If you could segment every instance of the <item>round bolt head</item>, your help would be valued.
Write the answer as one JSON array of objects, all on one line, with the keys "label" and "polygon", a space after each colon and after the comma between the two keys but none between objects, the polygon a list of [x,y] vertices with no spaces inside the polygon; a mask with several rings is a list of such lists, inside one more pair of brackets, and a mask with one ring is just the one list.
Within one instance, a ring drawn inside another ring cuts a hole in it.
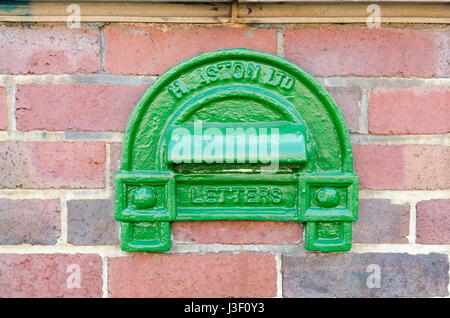
[{"label": "round bolt head", "polygon": [[156,197],[155,192],[149,187],[145,186],[139,188],[135,190],[135,192],[133,196],[133,200],[137,209],[139,209],[139,210],[152,208],[156,203]]},{"label": "round bolt head", "polygon": [[339,203],[340,199],[340,195],[338,191],[337,190],[333,188],[326,187],[319,190],[316,197],[318,202],[318,205],[322,207],[329,208],[335,207]]}]

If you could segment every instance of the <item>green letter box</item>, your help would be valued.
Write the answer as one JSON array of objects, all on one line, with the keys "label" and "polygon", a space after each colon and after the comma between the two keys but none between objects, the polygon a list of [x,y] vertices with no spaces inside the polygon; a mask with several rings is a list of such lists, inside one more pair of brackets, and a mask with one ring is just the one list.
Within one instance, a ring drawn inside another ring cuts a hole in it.
[{"label": "green letter box", "polygon": [[358,201],[358,177],[354,174],[352,152],[349,135],[341,113],[327,91],[309,74],[295,65],[277,56],[245,49],[233,49],[204,53],[174,66],[155,81],[138,102],[129,120],[122,146],[121,169],[115,176],[115,218],[121,222],[121,248],[128,251],[166,251],[170,249],[170,221],[194,220],[270,220],[306,222],[305,235],[305,249],[313,251],[348,251],[351,247],[352,222],[357,221]]}]

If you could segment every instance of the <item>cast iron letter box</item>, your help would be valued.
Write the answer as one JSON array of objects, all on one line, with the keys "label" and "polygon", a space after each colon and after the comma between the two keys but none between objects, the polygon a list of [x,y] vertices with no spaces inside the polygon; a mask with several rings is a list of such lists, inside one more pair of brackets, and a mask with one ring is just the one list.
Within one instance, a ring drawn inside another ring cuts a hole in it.
[{"label": "cast iron letter box", "polygon": [[174,66],[159,78],[144,94],[133,111],[124,137],[120,170],[115,177],[115,218],[121,222],[121,248],[130,251],[165,251],[170,249],[170,222],[188,220],[273,220],[306,222],[305,235],[305,249],[315,251],[348,251],[351,247],[352,222],[356,221],[358,208],[358,177],[354,174],[352,152],[349,135],[341,113],[327,91],[309,74],[290,62],[273,55],[245,49],[233,49],[204,53]]}]

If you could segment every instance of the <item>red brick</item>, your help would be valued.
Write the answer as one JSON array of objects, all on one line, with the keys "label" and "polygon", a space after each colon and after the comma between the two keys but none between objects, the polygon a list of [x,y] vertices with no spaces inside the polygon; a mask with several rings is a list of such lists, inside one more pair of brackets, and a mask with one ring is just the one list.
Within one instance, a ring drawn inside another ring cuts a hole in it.
[{"label": "red brick", "polygon": [[99,30],[95,29],[75,28],[69,28],[65,26],[45,27],[16,27],[0,26],[0,49],[2,58],[0,60],[0,73],[16,74],[73,73],[89,73],[98,72],[100,65],[100,35]]},{"label": "red brick", "polygon": [[359,104],[361,97],[362,93],[360,87],[333,87],[331,88],[327,88],[327,90],[332,96],[336,102],[344,117],[347,127],[350,132],[359,132],[359,119],[361,115]]},{"label": "red brick", "polygon": [[450,199],[440,199],[436,200],[420,201],[416,207],[416,242],[423,244],[450,244]]},{"label": "red brick", "polygon": [[108,258],[108,283],[109,295],[115,297],[228,297],[272,297],[276,295],[276,280],[277,276],[275,259],[274,255],[261,253],[243,253],[239,254],[207,254],[203,255],[187,254],[157,255],[153,254],[145,255],[138,255],[128,258]]},{"label": "red brick", "polygon": [[354,145],[354,167],[360,179],[360,188],[365,189],[412,189],[425,190],[446,189],[450,188],[450,179],[448,171],[450,171],[450,147],[437,145]]},{"label": "red brick", "polygon": [[[403,253],[308,253],[297,255],[283,255],[282,261],[283,287],[283,297],[290,298],[331,298],[378,297],[382,298],[395,297],[441,297],[448,296],[449,270],[449,263],[447,254],[434,253],[414,255]],[[370,285],[379,279],[379,286]],[[376,273],[380,273],[379,277]]]},{"label": "red brick", "polygon": [[[75,254],[71,255],[61,254],[2,254],[0,258],[0,297],[17,297],[21,298],[40,297],[102,297],[102,261],[100,255],[90,254]],[[78,289],[77,281],[73,279],[77,269],[78,266],[80,277]]]},{"label": "red brick", "polygon": [[8,127],[8,114],[6,94],[6,88],[4,87],[0,87],[0,129],[3,130],[7,129]]},{"label": "red brick", "polygon": [[405,162],[406,172],[405,183],[407,189],[431,190],[440,189],[450,189],[450,147],[446,146],[432,145],[409,145],[405,147]]},{"label": "red brick", "polygon": [[138,74],[160,75],[170,67],[186,59],[203,52],[229,48],[248,48],[276,54],[276,31],[250,28],[188,27],[177,26],[165,30],[154,27],[134,27],[130,29],[124,26],[111,26],[105,28],[105,51],[104,56],[105,64],[104,71],[111,73]]},{"label": "red brick", "polygon": [[360,189],[401,189],[404,185],[404,155],[402,146],[368,145],[353,145],[354,161],[354,167],[359,177]]},{"label": "red brick", "polygon": [[372,91],[370,96],[368,112],[369,114],[369,132],[376,134],[431,134],[446,133],[450,132],[450,122],[449,118],[450,110],[450,90],[438,88],[409,88],[401,89],[382,88]]},{"label": "red brick", "polygon": [[346,76],[350,75],[359,76],[441,77],[449,77],[446,55],[448,37],[445,32],[431,30],[395,29],[371,29],[355,28],[349,29],[321,28],[319,29],[306,29],[288,30],[284,31],[285,54],[287,58],[314,75],[319,76]]},{"label": "red brick", "polygon": [[49,143],[35,142],[26,143],[14,142],[2,142],[0,145],[0,188],[103,188],[105,185],[104,175],[105,163],[105,144],[98,142],[53,142]]},{"label": "red brick", "polygon": [[16,108],[17,128],[24,131],[37,130],[45,130],[58,131],[71,130],[94,131],[124,131],[131,111],[148,86],[103,85],[89,84],[79,85],[71,84],[49,85],[32,84],[19,87],[16,94]]},{"label": "red brick", "polygon": [[353,242],[362,243],[408,243],[407,237],[409,233],[409,226],[410,216],[409,214],[410,208],[409,204],[392,204],[390,200],[386,199],[359,199],[358,221],[353,224]]},{"label": "red brick", "polygon": [[115,172],[119,171],[120,170],[120,166],[121,152],[122,144],[120,143],[113,143],[111,144],[110,145],[110,174],[111,178],[110,183],[111,186],[114,186],[114,178]]},{"label": "red brick", "polygon": [[56,244],[57,240],[61,233],[60,230],[61,223],[60,216],[60,205],[59,200],[18,200],[0,199],[0,244],[7,245],[18,244],[51,245]]},{"label": "red brick", "polygon": [[172,230],[175,240],[183,242],[210,243],[235,244],[267,244],[294,243],[302,240],[302,225],[297,222],[252,221],[194,221],[190,222],[176,222],[172,223]]}]

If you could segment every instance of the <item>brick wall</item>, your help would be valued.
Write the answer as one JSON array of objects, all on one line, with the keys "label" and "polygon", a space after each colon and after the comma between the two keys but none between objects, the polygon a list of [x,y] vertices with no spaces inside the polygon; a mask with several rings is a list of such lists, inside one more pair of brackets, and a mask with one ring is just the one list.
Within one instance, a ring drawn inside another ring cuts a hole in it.
[{"label": "brick wall", "polygon": [[[181,25],[91,25],[76,30],[60,25],[10,25],[0,27],[0,296],[105,297],[153,296],[210,297],[410,296],[449,296],[450,216],[450,127],[449,30],[442,27],[424,27],[368,29],[360,26],[289,26],[269,25],[236,27]],[[119,227],[113,216],[113,175],[119,166],[121,141],[130,112],[146,88],[169,67],[200,52],[232,47],[245,47],[283,56],[316,76],[335,98],[345,117],[354,147],[355,167],[360,177],[359,221],[353,225],[353,247],[350,253],[307,253],[302,246],[303,226],[296,223],[248,221],[174,222],[172,232],[173,248],[167,253],[126,253],[119,248]],[[367,284],[377,267],[381,275],[379,287]]]}]

